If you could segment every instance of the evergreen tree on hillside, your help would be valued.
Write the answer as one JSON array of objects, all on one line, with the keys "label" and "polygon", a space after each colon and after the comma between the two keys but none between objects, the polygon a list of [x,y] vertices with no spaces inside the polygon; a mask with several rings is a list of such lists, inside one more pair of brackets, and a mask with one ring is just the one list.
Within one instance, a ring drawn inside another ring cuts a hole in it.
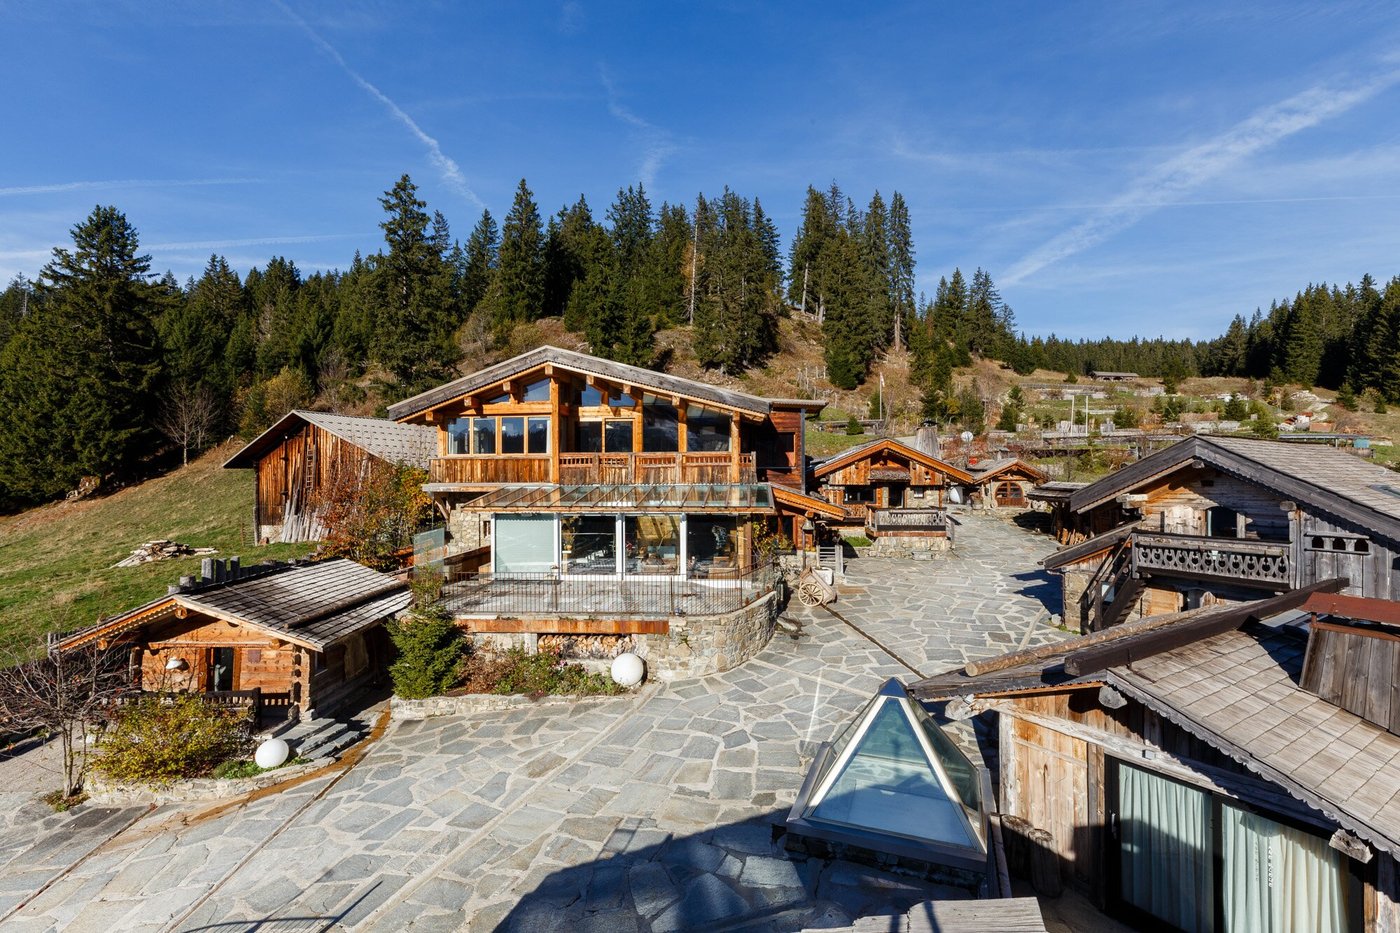
[{"label": "evergreen tree on hillside", "polygon": [[212,254],[200,278],[191,284],[183,301],[166,308],[157,321],[168,383],[177,392],[195,392],[202,388],[217,407],[217,422],[227,422],[229,403],[234,394],[235,374],[228,368],[226,350],[235,327],[248,316],[242,283],[223,257]]},{"label": "evergreen tree on hillside", "polygon": [[801,223],[790,246],[788,278],[788,301],[805,311],[817,313],[820,318],[822,301],[814,284],[823,277],[819,259],[826,244],[840,229],[840,222],[837,217],[837,207],[829,203],[826,195],[809,185],[804,204]]},{"label": "evergreen tree on hillside", "polygon": [[611,239],[618,269],[617,293],[621,318],[610,342],[613,358],[643,365],[650,362],[653,350],[654,314],[646,278],[654,232],[654,221],[651,206],[641,185],[635,188],[619,189],[616,200],[608,211]]},{"label": "evergreen tree on hillside", "polygon": [[826,308],[823,323],[824,351],[828,380],[838,388],[851,389],[863,382],[873,360],[880,327],[880,308],[871,298],[878,291],[873,287],[856,238],[842,230],[827,242],[819,258],[822,275],[819,285]]},{"label": "evergreen tree on hillside", "polygon": [[693,228],[684,206],[663,204],[658,213],[657,231],[650,244],[641,274],[644,305],[653,312],[660,326],[675,326],[686,320],[687,277],[689,249],[694,238]]},{"label": "evergreen tree on hillside", "polygon": [[20,499],[38,500],[72,489],[83,476],[127,475],[155,448],[150,416],[157,406],[161,373],[159,347],[153,318],[156,307],[154,288],[146,281],[150,258],[140,253],[137,231],[117,208],[100,206],[72,230],[73,249],[56,248],[38,283],[45,300],[21,323],[0,356],[0,485]]},{"label": "evergreen tree on hillside", "polygon": [[616,198],[607,213],[615,255],[622,275],[626,279],[632,279],[639,274],[647,253],[653,233],[653,219],[651,206],[641,185],[618,190]]},{"label": "evergreen tree on hillside", "polygon": [[696,313],[694,343],[695,352],[702,364],[735,374],[756,363],[773,350],[776,344],[776,321],[779,307],[778,284],[754,224],[750,202],[726,188],[708,210],[714,221],[702,229],[701,249],[704,260],[704,271]]},{"label": "evergreen tree on hillside", "polygon": [[768,271],[772,274],[774,281],[781,283],[783,271],[782,267],[780,235],[776,226],[763,209],[759,200],[756,196],[753,201],[753,228],[761,246]]},{"label": "evergreen tree on hillside", "polygon": [[896,349],[904,348],[907,338],[908,330],[916,312],[914,289],[915,277],[915,262],[911,223],[908,208],[902,195],[896,190],[891,197],[889,213],[889,267],[893,323],[892,346]]},{"label": "evergreen tree on hillside", "polygon": [[544,251],[544,233],[538,208],[526,182],[523,178],[518,185],[512,206],[503,223],[497,274],[485,301],[493,327],[498,335],[505,335],[517,324],[537,318],[542,314],[545,284]]},{"label": "evergreen tree on hillside", "polygon": [[[332,327],[332,345],[348,375],[357,375],[366,371],[375,337],[375,321],[377,313],[377,298],[374,270],[357,249],[349,269],[340,279],[340,298],[336,319]],[[236,330],[230,344],[230,351],[234,348],[238,335]]]},{"label": "evergreen tree on hillside", "polygon": [[563,315],[565,325],[576,332],[586,328],[586,320],[574,317],[569,311],[571,294],[589,270],[589,259],[595,252],[593,237],[601,228],[594,220],[586,199],[581,195],[576,203],[561,210],[550,221],[545,232],[543,313],[547,315]]},{"label": "evergreen tree on hillside", "polygon": [[865,288],[867,311],[871,332],[869,337],[873,350],[885,350],[892,342],[894,330],[893,309],[893,281],[890,251],[888,211],[880,194],[876,190],[862,218],[858,242]]},{"label": "evergreen tree on hillside", "polygon": [[453,301],[452,284],[453,270],[446,260],[449,236],[440,214],[431,219],[409,176],[405,174],[379,201],[387,216],[381,223],[388,251],[375,258],[375,282],[380,301],[373,351],[377,359],[396,376],[405,389],[413,391],[440,379],[457,354],[453,337],[461,315]]},{"label": "evergreen tree on hillside", "polygon": [[21,321],[29,312],[34,302],[34,292],[31,283],[22,275],[16,275],[0,295],[0,349],[4,346]]},{"label": "evergreen tree on hillside", "polygon": [[253,318],[254,336],[256,348],[256,363],[259,374],[266,377],[275,374],[291,363],[293,352],[291,336],[295,329],[294,323],[296,295],[302,284],[300,271],[292,261],[282,257],[273,257],[264,269],[252,268],[247,274],[244,285]]},{"label": "evergreen tree on hillside", "polygon": [[469,236],[464,253],[464,261],[459,271],[459,290],[464,313],[469,315],[476,309],[486,294],[498,264],[500,235],[498,227],[489,210],[483,210],[481,217]]}]

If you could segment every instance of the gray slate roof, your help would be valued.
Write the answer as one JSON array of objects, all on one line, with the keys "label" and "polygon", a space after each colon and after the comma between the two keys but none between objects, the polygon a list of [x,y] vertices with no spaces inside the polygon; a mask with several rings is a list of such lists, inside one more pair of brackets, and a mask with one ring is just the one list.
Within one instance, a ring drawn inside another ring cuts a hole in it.
[{"label": "gray slate roof", "polygon": [[1400,541],[1400,475],[1343,450],[1244,438],[1195,436],[1170,446],[1072,494],[1069,505],[1075,512],[1083,512],[1147,482],[1181,468],[1185,462],[1197,458],[1217,469],[1270,487],[1285,496]]},{"label": "gray slate roof", "polygon": [[775,407],[803,407],[819,409],[826,405],[822,401],[790,399],[768,399],[626,364],[618,363],[579,352],[545,345],[389,406],[390,418],[401,420],[437,405],[547,363],[570,371],[634,385],[660,393],[675,394],[765,416]]},{"label": "gray slate roof", "polygon": [[404,463],[424,469],[428,468],[430,459],[437,455],[437,430],[430,426],[401,424],[387,419],[369,418],[303,410],[293,410],[226,461],[224,468],[250,468],[263,455],[305,424],[312,424],[344,440],[389,463]]}]

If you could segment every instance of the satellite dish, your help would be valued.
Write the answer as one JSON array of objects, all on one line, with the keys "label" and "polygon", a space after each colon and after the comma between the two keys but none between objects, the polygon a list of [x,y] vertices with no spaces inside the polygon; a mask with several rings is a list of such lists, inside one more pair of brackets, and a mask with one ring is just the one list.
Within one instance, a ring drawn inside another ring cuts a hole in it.
[{"label": "satellite dish", "polygon": [[960,438],[964,443],[969,443],[973,441],[974,437],[973,433],[969,431],[965,431],[961,433]]}]

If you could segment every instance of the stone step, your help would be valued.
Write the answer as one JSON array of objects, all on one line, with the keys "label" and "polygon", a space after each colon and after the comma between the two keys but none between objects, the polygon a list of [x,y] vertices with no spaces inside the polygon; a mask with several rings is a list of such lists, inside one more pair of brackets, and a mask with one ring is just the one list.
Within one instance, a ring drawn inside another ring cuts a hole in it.
[{"label": "stone step", "polygon": [[294,751],[297,756],[309,759],[327,757],[331,757],[358,741],[362,733],[352,725],[329,720],[327,728],[305,738],[298,746],[294,746]]}]

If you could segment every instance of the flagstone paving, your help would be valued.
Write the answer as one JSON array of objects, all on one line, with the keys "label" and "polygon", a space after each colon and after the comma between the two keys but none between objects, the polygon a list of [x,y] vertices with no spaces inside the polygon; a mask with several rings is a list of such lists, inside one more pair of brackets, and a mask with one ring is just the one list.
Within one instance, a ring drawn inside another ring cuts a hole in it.
[{"label": "flagstone paving", "polygon": [[[172,809],[112,811],[86,819],[7,815],[0,830],[0,915],[48,884],[4,922],[6,930],[491,930],[571,930],[787,929],[848,924],[857,915],[902,913],[919,900],[958,893],[855,865],[791,857],[773,839],[815,750],[891,676],[909,679],[1014,648],[1065,636],[1042,621],[1056,606],[1056,590],[1034,564],[1053,544],[997,519],[969,516],[953,553],[928,562],[863,559],[853,562],[835,614],[793,606],[791,618],[803,624],[800,639],[779,633],[757,658],[734,670],[698,681],[648,686],[632,697],[546,703],[505,712],[396,723],[354,768],[212,815]],[[109,841],[111,825],[123,820],[136,824]],[[53,862],[69,851],[67,871]]]}]

